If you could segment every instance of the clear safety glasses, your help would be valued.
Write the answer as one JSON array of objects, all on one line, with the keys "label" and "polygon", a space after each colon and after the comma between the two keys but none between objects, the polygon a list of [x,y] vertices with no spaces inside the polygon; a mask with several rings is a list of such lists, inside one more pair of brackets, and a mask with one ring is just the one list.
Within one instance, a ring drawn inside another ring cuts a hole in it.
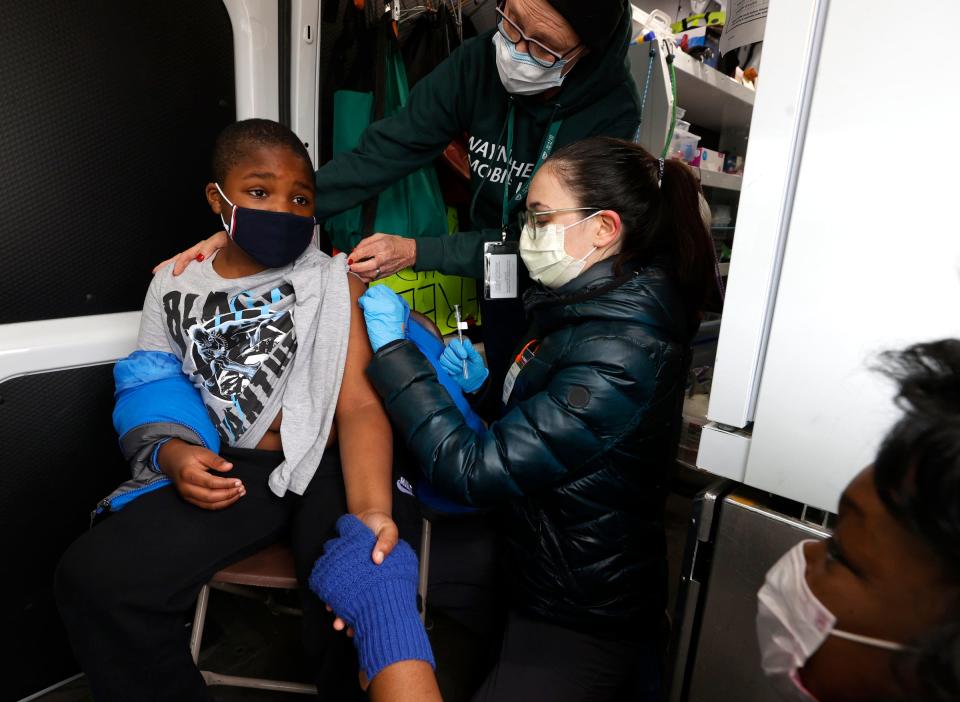
[{"label": "clear safety glasses", "polygon": [[548,223],[540,220],[540,218],[568,212],[600,212],[603,208],[585,207],[578,207],[574,208],[562,208],[539,211],[525,210],[519,213],[518,217],[518,221],[521,232],[525,226],[529,224],[531,238],[536,239],[537,229],[537,225],[542,226]]}]

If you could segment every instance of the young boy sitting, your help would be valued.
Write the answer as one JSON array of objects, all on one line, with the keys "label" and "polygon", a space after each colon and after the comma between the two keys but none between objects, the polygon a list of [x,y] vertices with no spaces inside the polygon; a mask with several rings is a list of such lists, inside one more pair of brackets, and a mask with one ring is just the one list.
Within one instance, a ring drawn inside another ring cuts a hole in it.
[{"label": "young boy sitting", "polygon": [[[97,700],[211,699],[188,650],[183,623],[201,588],[216,571],[290,534],[299,580],[304,587],[338,516],[348,510],[378,536],[371,558],[379,564],[398,540],[391,514],[392,436],[382,405],[363,373],[372,355],[358,301],[366,286],[349,274],[343,256],[329,258],[313,245],[315,192],[311,160],[299,139],[287,128],[268,120],[250,119],[226,127],[216,142],[206,198],[229,232],[228,246],[174,278],[170,265],[156,274],[145,299],[137,350],[116,365],[117,401],[114,417],[124,454],[131,462],[134,478],[100,503],[96,514],[110,514],[75,542],[61,560],[55,583],[59,606],[75,652]],[[348,642],[331,634],[330,618],[316,597],[304,598],[305,643],[321,690],[333,700],[359,696],[356,661]]]}]

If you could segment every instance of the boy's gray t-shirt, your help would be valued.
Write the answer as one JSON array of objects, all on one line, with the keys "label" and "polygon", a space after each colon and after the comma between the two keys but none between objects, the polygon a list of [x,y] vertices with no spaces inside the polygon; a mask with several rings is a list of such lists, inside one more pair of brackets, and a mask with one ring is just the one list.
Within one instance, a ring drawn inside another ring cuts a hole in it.
[{"label": "boy's gray t-shirt", "polygon": [[214,257],[189,265],[180,276],[172,276],[172,265],[155,274],[145,300],[138,341],[138,349],[171,352],[181,359],[183,371],[200,391],[208,412],[224,443],[239,448],[254,448],[282,409],[281,437],[286,460],[271,473],[269,485],[281,497],[287,489],[303,494],[322,456],[331,427],[345,363],[351,311],[345,256],[331,258],[311,246],[294,264],[231,280],[219,276],[213,268]]}]

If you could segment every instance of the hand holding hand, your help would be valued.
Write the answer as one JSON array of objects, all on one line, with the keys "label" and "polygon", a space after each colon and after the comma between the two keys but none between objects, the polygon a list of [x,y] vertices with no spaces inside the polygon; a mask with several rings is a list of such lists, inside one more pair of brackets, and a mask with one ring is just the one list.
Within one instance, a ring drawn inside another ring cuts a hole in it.
[{"label": "hand holding hand", "polygon": [[391,234],[376,233],[360,241],[348,258],[349,269],[367,283],[393,274],[400,270],[414,265],[416,260],[416,240]]},{"label": "hand holding hand", "polygon": [[381,511],[369,510],[356,515],[366,527],[372,531],[377,539],[371,554],[372,561],[377,565],[381,564],[397,544],[399,540],[399,534],[397,526],[389,514]]},{"label": "hand holding hand", "polygon": [[381,347],[395,340],[404,338],[410,312],[406,302],[392,290],[384,285],[369,288],[360,298],[358,303],[363,310],[369,339],[374,352],[378,351]]},{"label": "hand holding hand", "polygon": [[361,667],[371,681],[384,667],[401,660],[424,660],[434,665],[432,651],[416,607],[417,559],[409,545],[401,540],[381,565],[374,564],[369,556],[378,538],[354,515],[343,515],[337,522],[338,537],[327,542],[323,555],[317,561],[309,580],[310,588],[342,619],[338,628],[342,628],[344,620],[355,632],[355,642]]},{"label": "hand holding hand", "polygon": [[155,274],[164,267],[171,263],[175,263],[173,272],[174,276],[180,275],[191,262],[204,260],[212,255],[218,250],[226,246],[228,239],[225,231],[220,231],[183,252],[160,263],[151,271]]},{"label": "hand holding hand", "polygon": [[[462,344],[459,339],[452,339],[443,351],[439,360],[441,366],[457,383],[465,392],[472,393],[478,390],[482,386],[489,374],[482,358],[473,346],[471,341],[465,338]],[[464,377],[464,361],[466,361],[466,377]]]},{"label": "hand holding hand", "polygon": [[157,461],[163,473],[170,477],[181,497],[186,501],[200,508],[211,510],[219,510],[228,507],[245,495],[245,489],[241,480],[211,475],[209,471],[227,472],[233,468],[232,464],[216,454],[203,447],[190,444],[178,439],[170,439],[158,450]]}]

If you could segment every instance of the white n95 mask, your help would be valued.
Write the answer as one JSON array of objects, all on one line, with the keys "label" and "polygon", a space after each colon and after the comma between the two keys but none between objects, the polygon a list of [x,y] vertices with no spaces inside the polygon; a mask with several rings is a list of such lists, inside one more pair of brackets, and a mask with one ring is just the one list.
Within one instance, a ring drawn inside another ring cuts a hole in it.
[{"label": "white n95 mask", "polygon": [[566,230],[582,223],[601,213],[598,211],[570,225],[549,224],[535,227],[527,223],[522,229],[519,244],[520,255],[532,279],[549,288],[559,288],[579,275],[586,264],[586,259],[596,251],[598,247],[593,247],[583,258],[575,259],[566,252],[564,246],[564,234]]},{"label": "white n95 mask", "polygon": [[758,592],[758,611],[756,623],[763,671],[771,680],[783,699],[807,702],[816,700],[803,686],[798,672],[830,635],[867,645],[893,651],[906,650],[902,644],[859,635],[835,629],[836,617],[811,591],[805,577],[806,565],[804,546],[814,540],[804,540],[790,550],[768,571],[764,584]]},{"label": "white n95 mask", "polygon": [[562,72],[568,59],[558,59],[553,66],[546,68],[536,63],[528,54],[521,52],[499,32],[495,32],[492,39],[496,49],[496,64],[501,82],[509,94],[528,95],[538,94],[561,85],[565,77]]}]

